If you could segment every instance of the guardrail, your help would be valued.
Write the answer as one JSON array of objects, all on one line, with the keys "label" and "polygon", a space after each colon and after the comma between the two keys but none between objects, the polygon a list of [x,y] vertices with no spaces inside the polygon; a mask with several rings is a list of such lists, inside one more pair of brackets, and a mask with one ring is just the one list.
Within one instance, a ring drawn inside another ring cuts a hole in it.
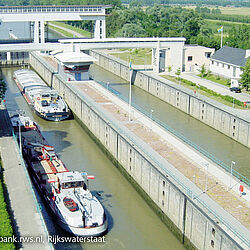
[{"label": "guardrail", "polygon": [[[164,123],[160,120],[156,118],[153,118],[154,123],[155,122],[175,136],[182,140],[184,142],[189,145],[215,163],[221,167],[226,171],[231,174],[231,167],[227,165],[219,159],[217,158],[213,155],[205,150],[201,147],[194,143],[183,135],[171,127]],[[103,82],[99,81],[96,81],[100,84],[121,99],[127,102],[127,99],[109,85]],[[237,171],[233,169],[232,170],[232,174],[239,180],[243,182],[250,187],[250,180],[246,177]],[[141,107],[133,103],[132,102],[132,106],[148,117],[151,117],[151,113],[145,110]]]},{"label": "guardrail", "polygon": [[60,6],[16,6],[10,7],[12,6],[4,7],[0,7],[0,13],[36,13],[61,12],[65,13],[70,12],[77,12],[88,13],[92,12],[97,13],[105,13],[105,9],[107,8],[111,8],[112,7],[108,5],[104,6],[92,5],[93,6],[81,5],[83,6],[72,5],[66,6],[68,5],[62,5]]}]

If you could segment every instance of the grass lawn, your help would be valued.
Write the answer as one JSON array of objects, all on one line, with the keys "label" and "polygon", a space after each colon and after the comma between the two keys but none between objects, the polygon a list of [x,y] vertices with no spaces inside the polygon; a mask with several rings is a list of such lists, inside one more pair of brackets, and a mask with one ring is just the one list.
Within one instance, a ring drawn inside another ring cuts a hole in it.
[{"label": "grass lawn", "polygon": [[[8,215],[7,206],[5,201],[4,190],[4,186],[2,173],[0,173],[0,237],[10,237],[13,235],[13,231],[9,214]],[[8,243],[0,242],[0,249],[7,250],[12,249],[16,249],[14,243]],[[1,158],[0,160],[0,170],[1,168]]]},{"label": "grass lawn", "polygon": [[[187,81],[183,79],[179,81],[176,77],[171,76],[167,75],[161,75],[161,77],[163,77],[176,83],[177,84],[179,84],[191,90],[196,91],[196,92],[198,95],[200,94],[208,97],[219,102],[228,106],[233,107],[233,103],[227,99],[232,99],[232,98],[218,94],[214,94],[213,91],[201,86],[202,87],[197,87],[195,83],[191,84],[187,84],[186,82],[192,83],[189,81]],[[242,102],[241,105],[239,105],[237,104],[241,102],[235,99],[235,100],[234,108],[241,109],[247,109],[245,108],[244,107]]]},{"label": "grass lawn", "polygon": [[118,52],[112,52],[108,53],[122,60],[129,62],[130,62],[131,60],[132,64],[139,65],[151,65],[152,63],[152,54],[151,49],[146,49],[137,49],[121,50]]},{"label": "grass lawn", "polygon": [[[217,83],[221,84],[225,86],[230,87],[231,84],[229,79],[228,79],[221,77],[216,76],[211,74],[211,75],[203,77],[204,78],[208,80],[210,80]],[[198,76],[202,78],[199,74]]]},{"label": "grass lawn", "polygon": [[[250,8],[248,7],[226,7],[218,6],[222,14],[227,15],[239,15],[250,16]],[[194,9],[198,6],[193,5],[189,5],[185,6],[186,5],[180,7],[191,9]],[[206,5],[200,7],[208,7],[210,9],[215,9],[218,7],[214,6],[204,6]]]},{"label": "grass lawn", "polygon": [[[238,26],[243,25],[243,23],[238,22],[234,22],[228,21],[218,20],[204,19],[204,21],[207,26],[208,27],[212,29],[212,31],[220,36],[220,32],[219,34],[217,31],[222,25],[223,27],[223,35],[229,31],[233,26]],[[244,23],[244,25],[250,25],[250,24],[246,23]]]},{"label": "grass lawn", "polygon": [[241,15],[250,16],[250,8],[248,7],[219,7],[219,10],[220,8],[222,14],[231,15]]},{"label": "grass lawn", "polygon": [[[88,38],[91,38],[91,33],[82,29],[72,26],[62,22],[52,21],[50,23],[66,28],[67,28],[71,30],[75,31]],[[69,36],[72,37],[73,37],[73,35]],[[52,28],[55,29],[55,27]]]},{"label": "grass lawn", "polygon": [[52,26],[48,24],[48,27],[52,29],[53,30],[57,31],[62,34],[66,37],[74,38],[72,37],[74,37],[73,34],[72,34],[69,32],[64,30],[57,27]]}]

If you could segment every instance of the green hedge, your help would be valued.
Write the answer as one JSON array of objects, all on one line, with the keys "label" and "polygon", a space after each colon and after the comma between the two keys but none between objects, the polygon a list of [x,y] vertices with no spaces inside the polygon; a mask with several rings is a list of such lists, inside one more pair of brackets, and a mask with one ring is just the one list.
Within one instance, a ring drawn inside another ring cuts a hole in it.
[{"label": "green hedge", "polygon": [[[200,86],[199,89],[213,96],[218,97],[219,97],[224,100],[228,102],[233,103],[240,106],[244,107],[244,103],[240,101],[239,100],[227,95],[225,95],[225,96],[218,93],[203,86]],[[181,81],[182,82],[190,86],[196,86],[196,84],[190,81],[184,79],[180,79]]]},{"label": "green hedge", "polygon": [[7,206],[5,196],[5,185],[3,181],[3,177],[1,165],[1,158],[0,161],[0,249],[7,250],[12,249],[16,249],[14,243],[4,243],[3,240],[6,239],[2,237],[9,237],[13,236],[13,230],[9,214],[7,210]]},{"label": "green hedge", "polygon": [[6,84],[3,78],[1,76],[0,78],[0,100],[4,98],[6,90],[7,90]]}]

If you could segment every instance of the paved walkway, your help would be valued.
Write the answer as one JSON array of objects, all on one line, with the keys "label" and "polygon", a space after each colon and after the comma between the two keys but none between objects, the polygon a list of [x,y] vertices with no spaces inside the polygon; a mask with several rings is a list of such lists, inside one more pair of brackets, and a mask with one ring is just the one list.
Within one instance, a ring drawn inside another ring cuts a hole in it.
[{"label": "paved walkway", "polygon": [[[22,237],[27,237],[25,242],[16,243],[19,250],[20,248],[29,250],[40,249],[52,249],[52,244],[50,247],[47,241],[47,234],[43,219],[38,211],[36,203],[36,198],[31,187],[32,185],[27,177],[27,173],[23,166],[16,144],[11,134],[6,109],[0,106],[0,150],[4,174],[4,181],[5,181],[10,202],[12,217],[12,221],[14,221],[14,233],[18,240]],[[28,239],[30,241],[37,241],[37,243],[27,243]]]},{"label": "paved walkway", "polygon": [[246,101],[250,101],[250,94],[242,93],[235,93],[230,91],[228,87],[217,83],[200,77],[196,75],[193,73],[185,73],[185,72],[180,75],[181,78],[188,80],[212,90],[223,95],[228,95],[233,97],[243,102]]},{"label": "paved walkway", "polygon": [[[70,33],[77,38],[77,37],[80,38],[86,37],[81,34],[68,28],[62,27],[62,26],[51,23],[49,23],[49,26],[52,26],[52,31],[53,29],[53,27],[59,28],[66,31]],[[65,36],[65,35],[56,30],[53,30],[56,32],[61,34]]]}]

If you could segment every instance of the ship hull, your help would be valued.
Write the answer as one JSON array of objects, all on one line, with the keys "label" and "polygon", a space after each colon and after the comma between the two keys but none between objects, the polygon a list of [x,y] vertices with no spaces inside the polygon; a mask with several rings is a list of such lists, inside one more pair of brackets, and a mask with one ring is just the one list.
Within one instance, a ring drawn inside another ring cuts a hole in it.
[{"label": "ship hull", "polygon": [[60,121],[65,120],[69,118],[69,113],[67,112],[50,113],[45,113],[44,115],[39,112],[32,107],[37,115],[43,119],[50,121]]},{"label": "ship hull", "polygon": [[108,225],[107,218],[105,222],[103,225],[96,227],[89,228],[77,227],[73,227],[67,224],[66,224],[59,220],[57,221],[61,228],[62,228],[66,231],[77,236],[86,237],[92,237],[90,236],[96,237],[104,235],[107,231],[108,229]]}]

